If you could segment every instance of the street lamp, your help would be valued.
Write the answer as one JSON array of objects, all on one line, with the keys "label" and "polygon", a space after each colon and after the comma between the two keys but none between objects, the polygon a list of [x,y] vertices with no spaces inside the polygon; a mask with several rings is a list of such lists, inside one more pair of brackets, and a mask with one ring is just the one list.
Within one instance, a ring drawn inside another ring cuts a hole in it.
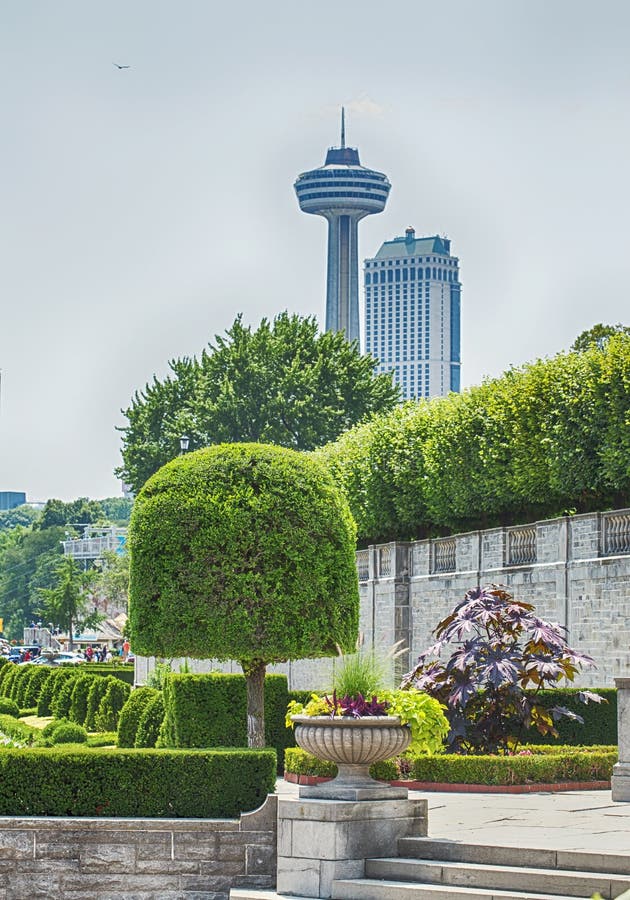
[{"label": "street lamp", "polygon": [[188,435],[182,435],[180,438],[180,455],[184,454],[188,451],[189,447],[190,439]]}]

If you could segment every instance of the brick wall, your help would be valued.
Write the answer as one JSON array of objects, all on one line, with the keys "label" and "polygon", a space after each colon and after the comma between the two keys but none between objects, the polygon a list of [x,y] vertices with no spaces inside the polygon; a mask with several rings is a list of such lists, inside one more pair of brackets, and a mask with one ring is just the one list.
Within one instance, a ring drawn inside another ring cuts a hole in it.
[{"label": "brick wall", "polygon": [[156,900],[227,900],[231,887],[272,888],[276,879],[276,825],[277,797],[270,795],[262,807],[235,820],[164,819],[0,818],[0,900],[30,900],[34,898],[110,900]]}]

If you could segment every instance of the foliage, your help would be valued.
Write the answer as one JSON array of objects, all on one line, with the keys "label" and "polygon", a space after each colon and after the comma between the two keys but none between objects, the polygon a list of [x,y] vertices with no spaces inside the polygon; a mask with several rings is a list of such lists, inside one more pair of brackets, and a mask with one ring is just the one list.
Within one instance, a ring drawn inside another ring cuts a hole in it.
[{"label": "foliage", "polygon": [[0,531],[18,526],[28,527],[36,522],[40,516],[40,511],[26,504],[22,504],[9,510],[4,510],[0,511]]},{"label": "foliage", "polygon": [[618,334],[630,335],[630,328],[619,323],[613,326],[599,323],[582,332],[575,340],[571,347],[573,351],[581,352],[590,349],[594,346],[601,350],[605,349],[607,343],[612,336]]},{"label": "foliage", "polygon": [[193,817],[198,818],[238,817],[240,813],[259,807],[275,786],[276,760],[273,750],[252,750],[240,749],[199,751],[133,750],[78,748],[74,745],[49,749],[0,750],[0,815],[31,816]]},{"label": "foliage", "polygon": [[577,688],[554,688],[547,690],[542,690],[537,693],[537,701],[548,710],[557,707],[565,707],[574,713],[579,714],[578,718],[563,718],[556,721],[555,726],[559,735],[557,739],[550,735],[544,736],[532,730],[527,734],[527,741],[532,744],[541,745],[549,744],[553,747],[558,742],[562,745],[616,745],[618,740],[617,727],[617,688],[598,688],[597,693],[604,702],[585,705],[580,699],[582,691]]},{"label": "foliage", "polygon": [[0,606],[4,619],[4,632],[11,638],[22,640],[23,628],[38,617],[38,611],[41,605],[40,588],[51,588],[54,583],[54,569],[61,555],[61,542],[66,537],[63,527],[52,527],[44,531],[27,530],[18,526],[12,530],[0,552]]},{"label": "foliage", "polygon": [[[495,752],[499,749],[506,750],[518,744],[527,729],[533,727],[542,734],[558,736],[554,722],[563,717],[579,719],[578,715],[559,705],[549,709],[537,701],[538,691],[559,684],[563,678],[571,682],[582,668],[594,665],[592,658],[568,647],[562,626],[549,623],[536,616],[532,605],[515,599],[506,591],[495,586],[470,590],[449,616],[440,622],[435,629],[436,642],[420,655],[417,666],[404,678],[403,687],[416,686],[445,704],[450,724],[449,749],[467,753]],[[598,695],[583,690],[578,697],[584,701],[602,702]],[[445,664],[439,658],[445,648],[451,653]]]},{"label": "foliage", "polygon": [[51,701],[51,710],[54,717],[59,719],[61,718],[65,719],[70,717],[73,693],[78,679],[74,674],[66,678],[55,687]]},{"label": "foliage", "polygon": [[13,740],[25,745],[29,745],[35,742],[39,734],[39,730],[25,723],[9,714],[0,714],[0,735],[4,735]]},{"label": "foliage", "polygon": [[0,715],[7,715],[15,718],[19,717],[20,710],[16,702],[6,697],[0,697]]},{"label": "foliage", "polygon": [[70,724],[69,720],[63,716],[59,718],[55,717],[49,722],[41,729],[41,737],[46,738],[50,738],[53,734],[56,729],[62,725]]},{"label": "foliage", "polygon": [[130,407],[124,411],[128,424],[123,431],[123,465],[117,474],[138,491],[151,474],[180,453],[180,435],[189,434],[194,449],[222,442],[264,442],[307,451],[335,439],[351,425],[393,407],[400,395],[389,374],[375,375],[377,360],[361,354],[357,343],[348,343],[341,332],[318,333],[315,317],[304,318],[284,312],[270,322],[264,318],[256,331],[243,324],[240,314],[224,337],[218,335],[199,360],[186,358],[170,362],[171,375],[162,382],[156,378],[134,397]]},{"label": "foliage", "polygon": [[104,618],[95,608],[91,608],[88,590],[94,574],[82,571],[73,556],[62,556],[57,563],[54,572],[54,585],[50,588],[39,588],[43,604],[42,612],[45,619],[55,622],[70,635],[70,646],[75,627],[95,627]]},{"label": "foliage", "polygon": [[248,679],[248,721],[251,726],[250,741],[262,745],[264,738],[263,688],[266,663],[335,654],[337,645],[345,649],[355,646],[358,627],[358,587],[354,553],[355,533],[353,520],[329,473],[311,458],[287,449],[257,444],[234,444],[210,447],[172,461],[149,480],[136,499],[129,534],[131,557],[130,606],[129,612],[134,648],[145,655],[238,659]]},{"label": "foliage", "polygon": [[[199,675],[173,674],[168,677],[164,691],[165,716],[160,739],[160,745],[181,748],[205,748],[215,746],[247,746],[246,707],[246,685],[244,676],[237,674],[210,673]],[[276,749],[280,768],[282,768],[284,749],[292,741],[283,722],[288,700],[287,679],[285,675],[267,675],[265,679],[265,744]],[[137,692],[133,692],[129,704]]]},{"label": "foliage", "polygon": [[129,579],[129,555],[125,553],[119,554],[113,551],[107,551],[102,554],[102,563],[96,574],[93,569],[91,589],[97,596],[112,604],[119,609],[126,609],[128,597]]},{"label": "foliage", "polygon": [[51,668],[44,666],[30,666],[32,673],[25,688],[22,700],[22,707],[29,708],[37,706],[44,685],[47,681],[51,673]]},{"label": "foliage", "polygon": [[69,717],[72,722],[80,725],[84,725],[87,715],[88,707],[88,696],[94,679],[100,677],[96,675],[82,673],[75,679],[71,695],[71,701],[69,711]]},{"label": "foliage", "polygon": [[140,718],[148,703],[158,695],[158,690],[147,686],[133,690],[122,708],[119,719],[116,742],[118,747],[125,748],[134,747]]},{"label": "foliage", "polygon": [[163,694],[159,691],[156,696],[151,699],[139,716],[135,742],[135,748],[151,748],[157,745],[165,713]]},{"label": "foliage", "polygon": [[348,498],[362,544],[398,539],[405,540],[449,532],[509,524],[563,514],[568,508],[581,512],[630,504],[630,334],[612,334],[600,349],[595,342],[585,349],[534,362],[458,394],[429,401],[412,402],[354,428],[314,454],[326,464]]},{"label": "foliage", "polygon": [[388,654],[382,655],[372,648],[366,648],[360,636],[355,652],[349,653],[340,653],[339,658],[335,662],[332,685],[332,689],[339,696],[356,697],[360,694],[365,697],[370,697],[379,693],[388,686],[387,668],[389,660],[397,655],[399,644],[395,646]]},{"label": "foliage", "polygon": [[82,526],[103,521],[105,517],[104,510],[98,501],[83,497],[73,501],[67,502],[57,499],[49,499],[44,506],[37,524],[38,530],[43,530],[57,526]]},{"label": "foliage", "polygon": [[[372,777],[387,780],[409,779],[422,782],[452,784],[511,785],[517,784],[607,781],[611,778],[613,765],[617,762],[617,748],[612,746],[584,748],[562,746],[553,748],[553,753],[539,753],[540,748],[532,748],[533,752],[525,750],[522,755],[464,755],[458,754],[414,755],[407,753],[401,758],[373,765],[370,770]],[[335,777],[338,771],[334,763],[318,759],[299,748],[289,748],[285,755],[285,771],[298,775]]]},{"label": "foliage", "polygon": [[107,520],[119,526],[124,526],[128,524],[133,506],[133,500],[122,497],[109,497],[98,501]]},{"label": "foliage", "polygon": [[130,686],[126,684],[118,679],[112,678],[109,682],[107,688],[99,705],[95,718],[96,730],[101,732],[117,730],[120,713],[129,697],[131,692]]},{"label": "foliage", "polygon": [[147,681],[147,686],[159,690],[163,690],[166,678],[171,674],[172,670],[170,663],[157,661],[152,671],[148,674]]},{"label": "foliage", "polygon": [[69,722],[59,725],[52,733],[51,737],[53,745],[60,744],[79,743],[83,743],[87,742],[87,731],[80,725],[75,723]]},{"label": "foliage", "polygon": [[90,687],[87,700],[87,708],[84,726],[88,732],[97,730],[96,723],[101,702],[107,691],[110,684],[116,679],[111,675],[101,679],[95,679]]},{"label": "foliage", "polygon": [[66,679],[72,677],[73,672],[70,668],[62,667],[58,667],[51,670],[48,678],[44,683],[39,697],[37,702],[38,716],[45,717],[52,714],[52,703],[57,691]]}]

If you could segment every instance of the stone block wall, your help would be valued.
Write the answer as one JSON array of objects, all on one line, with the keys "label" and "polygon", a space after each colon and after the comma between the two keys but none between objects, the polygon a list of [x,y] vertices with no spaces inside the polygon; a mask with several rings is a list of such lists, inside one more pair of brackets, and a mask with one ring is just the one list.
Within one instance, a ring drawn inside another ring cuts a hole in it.
[{"label": "stone block wall", "polygon": [[0,900],[21,900],[37,898],[75,900],[130,900],[227,900],[231,887],[273,888],[276,881],[277,798],[271,794],[262,807],[235,820],[164,819],[0,818]]}]

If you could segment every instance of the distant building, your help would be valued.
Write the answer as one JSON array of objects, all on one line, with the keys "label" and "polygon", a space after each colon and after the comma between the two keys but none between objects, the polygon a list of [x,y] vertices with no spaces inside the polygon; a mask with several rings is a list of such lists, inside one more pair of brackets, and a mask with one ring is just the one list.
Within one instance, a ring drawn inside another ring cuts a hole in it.
[{"label": "distant building", "polygon": [[344,331],[348,341],[360,340],[359,316],[358,221],[369,215],[383,212],[391,187],[386,175],[360,165],[358,149],[346,147],[344,114],[342,109],[341,146],[328,149],[324,166],[301,174],[294,184],[301,211],[322,216],[328,220],[328,234],[326,320],[326,331]]},{"label": "distant building", "polygon": [[394,371],[394,380],[400,385],[404,399],[441,396],[460,389],[460,306],[461,288],[458,258],[451,256],[450,240],[438,235],[416,238],[414,229],[410,227],[403,236],[384,243],[374,258],[365,260],[364,278],[365,294],[365,352],[380,360],[379,372]]},{"label": "distant building", "polygon": [[105,552],[112,552],[121,555],[126,554],[126,545],[127,531],[126,527],[108,526],[103,527],[88,525],[80,538],[72,538],[62,542],[64,554],[78,560],[93,561],[102,557]]},{"label": "distant building", "polygon": [[0,491],[0,511],[4,511],[9,510],[26,503],[26,493],[22,492],[8,491]]}]

